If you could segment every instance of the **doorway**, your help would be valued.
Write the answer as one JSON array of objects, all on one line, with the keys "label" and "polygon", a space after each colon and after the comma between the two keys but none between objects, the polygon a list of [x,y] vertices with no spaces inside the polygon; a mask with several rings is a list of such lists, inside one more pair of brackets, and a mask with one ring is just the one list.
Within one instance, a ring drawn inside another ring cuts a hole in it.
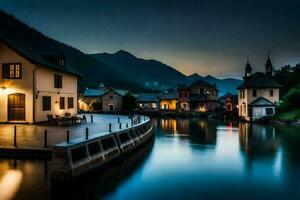
[{"label": "doorway", "polygon": [[8,95],[8,121],[25,121],[25,94],[17,93],[13,94]]}]

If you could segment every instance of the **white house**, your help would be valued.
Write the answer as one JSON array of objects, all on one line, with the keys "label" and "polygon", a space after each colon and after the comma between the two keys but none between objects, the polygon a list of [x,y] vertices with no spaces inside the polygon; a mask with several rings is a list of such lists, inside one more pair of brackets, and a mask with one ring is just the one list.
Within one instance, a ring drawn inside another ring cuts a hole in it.
[{"label": "white house", "polygon": [[79,74],[71,67],[66,64],[64,55],[41,55],[17,45],[3,38],[0,38],[0,63],[1,67],[0,74],[0,122],[22,122],[33,123],[47,120],[47,114],[58,115],[62,116],[66,113],[77,114],[77,81]]},{"label": "white house", "polygon": [[276,82],[272,77],[273,67],[269,57],[268,58],[266,66],[266,73],[257,72],[252,75],[252,67],[248,61],[245,70],[244,82],[237,89],[239,90],[238,101],[239,116],[243,118],[248,121],[255,120],[259,119],[266,116],[271,116],[275,114],[275,108],[279,103],[279,96],[281,85]]}]

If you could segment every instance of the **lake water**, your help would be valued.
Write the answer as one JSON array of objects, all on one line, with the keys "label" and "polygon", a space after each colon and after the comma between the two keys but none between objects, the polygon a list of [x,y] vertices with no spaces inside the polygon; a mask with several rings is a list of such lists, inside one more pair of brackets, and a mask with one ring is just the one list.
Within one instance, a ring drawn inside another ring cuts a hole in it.
[{"label": "lake water", "polygon": [[47,161],[17,160],[0,159],[0,199],[117,199],[232,199],[300,199],[300,128],[289,126],[276,127],[244,124],[240,123],[236,124],[194,118],[190,119],[152,119],[155,126],[155,139],[135,153],[116,163],[108,169],[100,170],[74,183],[50,185],[49,176],[51,168],[51,163]]}]

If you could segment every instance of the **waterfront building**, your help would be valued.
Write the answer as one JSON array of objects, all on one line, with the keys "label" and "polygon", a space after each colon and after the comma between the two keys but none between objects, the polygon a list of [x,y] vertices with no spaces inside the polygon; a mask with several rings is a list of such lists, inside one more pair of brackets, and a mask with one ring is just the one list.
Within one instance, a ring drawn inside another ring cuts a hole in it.
[{"label": "waterfront building", "polygon": [[160,110],[177,110],[177,92],[171,92],[165,91],[167,92],[163,92],[159,94],[158,94],[160,101]]},{"label": "waterfront building", "polygon": [[101,84],[98,89],[92,89],[88,88],[84,91],[83,95],[80,99],[79,102],[79,106],[80,110],[85,111],[106,111],[104,112],[113,111],[121,111],[122,109],[123,98],[129,91],[127,90],[110,88],[106,88]]},{"label": "waterfront building", "polygon": [[4,38],[0,38],[0,60],[1,64],[0,77],[0,102],[1,106],[0,117],[0,122],[22,122],[33,123],[47,120],[47,115],[57,115],[64,116],[66,112],[72,115],[77,114],[77,80],[80,75],[70,66],[66,62],[65,56],[59,54],[55,55],[43,54],[38,53],[15,44],[13,41],[9,41]]},{"label": "waterfront building", "polygon": [[178,88],[178,95],[179,109],[183,111],[205,112],[207,111],[211,112],[216,110],[219,106],[218,99],[218,90],[215,84],[210,84],[202,80],[198,80],[188,86],[180,85]]},{"label": "waterfront building", "polygon": [[158,111],[160,106],[160,101],[158,95],[159,94],[153,93],[141,93],[136,95],[137,105],[138,103],[138,108],[139,110],[150,111]]},{"label": "waterfront building", "polygon": [[266,116],[271,116],[275,115],[275,109],[279,102],[279,93],[282,86],[275,81],[272,77],[273,73],[273,67],[269,56],[267,62],[265,66],[265,73],[259,72],[252,74],[252,68],[248,60],[247,62],[245,70],[244,82],[237,88],[239,92],[238,97],[238,102],[239,116],[243,118],[248,121],[255,120],[259,119]]},{"label": "waterfront building", "polygon": [[230,93],[229,91],[228,93],[227,93],[219,98],[219,101],[224,109],[228,112],[232,112],[237,108],[238,102],[238,95]]},{"label": "waterfront building", "polygon": [[179,111],[189,111],[190,109],[190,100],[189,102],[190,95],[190,91],[189,87],[188,87],[185,85],[179,85],[178,90],[178,107]]}]

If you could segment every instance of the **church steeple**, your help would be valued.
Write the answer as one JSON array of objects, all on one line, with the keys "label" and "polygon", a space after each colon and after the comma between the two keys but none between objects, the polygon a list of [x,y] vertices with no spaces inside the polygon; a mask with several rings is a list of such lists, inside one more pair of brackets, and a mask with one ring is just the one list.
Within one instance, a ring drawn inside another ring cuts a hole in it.
[{"label": "church steeple", "polygon": [[269,53],[268,52],[268,57],[265,67],[266,72],[265,72],[268,76],[272,76],[273,74],[273,67],[270,57]]},{"label": "church steeple", "polygon": [[243,78],[245,79],[243,80],[245,80],[252,76],[252,67],[249,62],[249,58],[247,58],[247,63],[245,69],[245,74]]}]

